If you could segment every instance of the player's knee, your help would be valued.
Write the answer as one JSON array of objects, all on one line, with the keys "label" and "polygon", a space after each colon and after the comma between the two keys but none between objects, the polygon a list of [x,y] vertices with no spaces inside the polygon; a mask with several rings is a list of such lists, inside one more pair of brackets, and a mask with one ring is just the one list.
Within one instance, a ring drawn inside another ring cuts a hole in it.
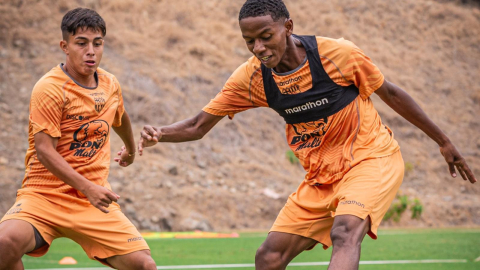
[{"label": "player's knee", "polygon": [[330,235],[333,245],[339,247],[346,245],[350,241],[352,241],[348,239],[349,234],[346,226],[337,226],[331,229]]},{"label": "player's knee", "polygon": [[355,247],[359,247],[364,237],[368,231],[370,227],[370,222],[371,222],[369,217],[363,220],[353,216],[340,216],[336,218],[336,219],[331,230],[330,236],[334,247],[341,247],[346,246]]},{"label": "player's knee", "polygon": [[256,269],[282,269],[282,267],[285,263],[282,259],[282,255],[280,252],[271,250],[267,247],[263,245],[257,250],[255,258]]},{"label": "player's knee", "polygon": [[156,264],[153,259],[149,256],[147,257],[144,258],[144,259],[137,262],[137,266],[136,269],[141,270],[156,270],[157,268]]},{"label": "player's knee", "polygon": [[124,269],[147,270],[156,270],[157,268],[155,262],[151,256],[150,251],[146,250],[138,251],[126,255],[116,256],[111,257],[106,259],[107,262],[117,269]]},{"label": "player's knee", "polygon": [[364,237],[359,237],[358,233],[356,233],[356,228],[347,223],[343,223],[333,227],[331,231],[330,235],[333,245],[334,246],[338,247],[355,246],[360,246],[362,238]]},{"label": "player's knee", "polygon": [[[8,235],[1,235],[0,233],[0,253],[9,253],[7,254],[15,253],[19,253],[17,252],[21,249],[20,248],[17,241],[10,236]],[[19,255],[22,256],[23,254]]]},{"label": "player's knee", "polygon": [[10,236],[6,235],[0,235],[0,270],[6,269],[10,269],[8,268],[10,264],[16,262],[21,259],[25,252],[23,251],[21,246],[19,246],[17,241]]},{"label": "player's knee", "polygon": [[150,259],[147,264],[145,269],[157,270],[157,266],[154,260],[150,257]]}]

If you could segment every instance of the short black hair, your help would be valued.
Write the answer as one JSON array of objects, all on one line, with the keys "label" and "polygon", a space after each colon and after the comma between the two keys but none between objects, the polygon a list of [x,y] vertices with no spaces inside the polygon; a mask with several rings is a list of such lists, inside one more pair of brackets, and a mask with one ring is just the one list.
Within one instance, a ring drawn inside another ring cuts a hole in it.
[{"label": "short black hair", "polygon": [[64,16],[62,20],[61,27],[62,34],[64,40],[68,40],[69,34],[75,35],[76,31],[83,28],[90,29],[95,31],[99,31],[102,33],[102,37],[106,35],[106,26],[105,22],[101,16],[95,11],[91,9],[85,8],[77,8],[67,12]]},{"label": "short black hair", "polygon": [[274,21],[278,21],[281,18],[290,18],[289,13],[285,5],[282,0],[247,0],[242,7],[239,13],[239,21],[245,18],[252,17],[257,17],[261,16],[270,15]]}]

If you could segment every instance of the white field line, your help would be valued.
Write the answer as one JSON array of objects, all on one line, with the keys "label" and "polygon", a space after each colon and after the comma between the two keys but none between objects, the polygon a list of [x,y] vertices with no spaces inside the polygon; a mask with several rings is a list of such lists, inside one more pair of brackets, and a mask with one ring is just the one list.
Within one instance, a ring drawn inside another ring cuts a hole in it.
[{"label": "white field line", "polygon": [[480,262],[480,257],[479,257],[474,260],[476,262]]},{"label": "white field line", "polygon": [[[360,261],[360,265],[378,265],[401,264],[418,264],[441,263],[465,263],[469,262],[465,259],[450,259],[444,260],[429,259],[425,260],[387,260],[379,261]],[[182,269],[204,269],[227,268],[247,268],[254,267],[254,264],[213,264],[209,265],[186,265],[164,266],[157,266],[157,269],[165,270]],[[329,262],[301,262],[297,263],[291,263],[288,265],[289,267],[300,266],[325,266],[329,264]],[[58,268],[38,269],[34,270],[108,270],[112,268],[101,267],[103,268]]]},{"label": "white field line", "polygon": [[[419,232],[411,231],[379,231],[377,236],[390,236],[405,235],[409,235],[424,234],[424,232],[418,231]],[[458,230],[458,231],[453,230],[451,231],[446,231],[447,233],[452,234],[460,233],[465,234],[465,233],[472,234],[480,234],[480,231],[476,230],[468,231],[462,231]],[[245,236],[241,236],[241,238],[266,238],[268,234],[267,232],[263,235]],[[166,239],[170,239],[183,240],[185,239],[171,238],[145,238],[149,241],[161,241]],[[185,238],[188,240],[203,239],[201,238]],[[225,239],[223,238],[217,238],[219,239]],[[430,234],[436,234],[434,233],[436,232],[432,233]]]},{"label": "white field line", "polygon": [[[404,231],[379,231],[378,234],[379,236],[402,235],[421,234],[425,234],[425,233],[420,231],[418,232],[412,231],[414,232]],[[440,233],[445,233],[454,234],[459,233],[466,234],[464,233],[471,234],[469,233],[476,234],[480,234],[480,231],[459,231],[461,230],[456,231],[452,230],[453,231],[445,231]],[[429,234],[434,234],[437,232],[432,232],[430,233],[426,233]]]}]

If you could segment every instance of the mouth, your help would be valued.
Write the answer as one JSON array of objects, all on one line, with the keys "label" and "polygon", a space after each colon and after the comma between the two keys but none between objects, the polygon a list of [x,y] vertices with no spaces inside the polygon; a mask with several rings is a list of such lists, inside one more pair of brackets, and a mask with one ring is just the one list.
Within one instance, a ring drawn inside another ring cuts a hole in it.
[{"label": "mouth", "polygon": [[257,57],[264,63],[268,62],[268,60],[273,56],[269,55],[271,56]]},{"label": "mouth", "polygon": [[85,63],[86,65],[91,67],[95,66],[96,62],[93,60],[89,60],[85,61]]}]

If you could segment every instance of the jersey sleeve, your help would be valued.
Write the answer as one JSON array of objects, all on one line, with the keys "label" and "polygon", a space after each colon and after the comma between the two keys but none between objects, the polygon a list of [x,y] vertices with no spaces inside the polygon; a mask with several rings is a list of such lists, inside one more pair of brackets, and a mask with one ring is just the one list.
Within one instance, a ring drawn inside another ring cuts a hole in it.
[{"label": "jersey sleeve", "polygon": [[347,42],[351,44],[351,49],[349,50],[348,57],[345,62],[345,66],[340,68],[346,80],[354,83],[359,90],[360,95],[362,99],[366,99],[383,84],[384,80],[384,76],[379,69],[365,53],[351,42]]},{"label": "jersey sleeve", "polygon": [[228,115],[231,120],[235,114],[249,109],[259,107],[252,101],[251,86],[251,80],[254,73],[258,72],[252,64],[248,61],[237,68],[227,81],[222,89],[202,110],[206,112],[218,116],[224,116]]},{"label": "jersey sleeve", "polygon": [[124,113],[125,112],[124,103],[121,87],[119,83],[115,77],[114,78],[115,87],[117,87],[118,102],[118,106],[115,115],[112,125],[112,126],[117,127],[121,126],[122,125],[122,121],[121,120]]},{"label": "jersey sleeve", "polygon": [[63,92],[60,87],[52,83],[44,82],[40,82],[35,85],[31,97],[29,119],[32,127],[33,135],[40,132],[44,132],[52,137],[61,137],[61,130],[60,125],[63,113],[63,109],[65,100]]}]

